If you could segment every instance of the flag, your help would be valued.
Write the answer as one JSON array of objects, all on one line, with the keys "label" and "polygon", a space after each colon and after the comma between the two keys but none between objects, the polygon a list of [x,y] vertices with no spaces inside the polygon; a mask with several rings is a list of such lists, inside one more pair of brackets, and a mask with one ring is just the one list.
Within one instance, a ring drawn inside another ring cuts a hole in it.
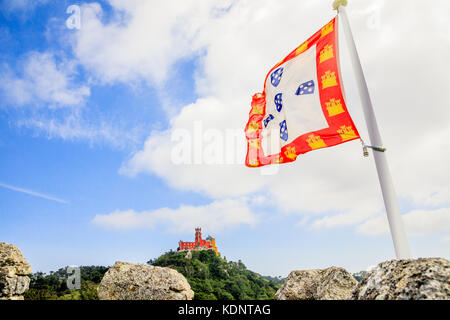
[{"label": "flag", "polygon": [[264,92],[253,95],[248,122],[245,129],[248,145],[246,163],[247,167],[259,167],[271,164],[292,162],[296,160],[297,156],[314,150],[333,146],[359,138],[359,134],[347,110],[340,76],[337,19],[336,17],[327,24],[270,70],[266,77],[264,85]]}]

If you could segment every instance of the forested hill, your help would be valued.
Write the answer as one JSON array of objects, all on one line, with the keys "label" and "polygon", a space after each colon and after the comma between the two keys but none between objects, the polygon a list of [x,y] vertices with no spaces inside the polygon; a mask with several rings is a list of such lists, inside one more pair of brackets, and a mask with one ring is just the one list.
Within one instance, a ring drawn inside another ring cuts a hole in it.
[{"label": "forested hill", "polygon": [[[282,283],[282,278],[263,277],[256,273],[246,269],[245,265],[241,262],[229,262],[224,258],[218,256],[210,249],[205,251],[191,251],[191,259],[186,259],[187,252],[168,252],[153,260],[147,261],[150,265],[173,268],[183,274],[186,278],[195,294],[194,299],[206,299],[210,300],[217,299],[225,300],[240,299],[273,299],[275,293]],[[80,270],[81,278],[81,290],[68,290],[67,285],[67,268],[62,268],[49,274],[38,272],[30,275],[31,281],[29,290],[25,292],[24,297],[28,300],[77,300],[81,299],[90,300],[98,299],[97,290],[99,284],[105,273],[110,268],[103,266],[81,266]]]},{"label": "forested hill", "polygon": [[247,269],[241,261],[237,262],[229,262],[224,258],[217,256],[213,250],[204,250],[202,251],[191,251],[190,259],[186,252],[169,252],[162,255],[157,259],[148,261],[150,265],[172,268],[183,274],[186,278],[195,294],[194,299],[205,299],[212,300],[216,299],[225,300],[273,299],[276,292],[280,286],[279,282],[272,280],[268,280],[256,273]]},{"label": "forested hill", "polygon": [[30,275],[31,280],[29,289],[24,294],[24,298],[27,300],[98,300],[97,288],[109,267],[101,266],[80,266],[81,286],[80,290],[70,290],[67,286],[67,280],[68,276],[67,272],[67,268],[61,268],[55,272],[50,272],[50,274],[46,274],[41,272],[37,272]]}]

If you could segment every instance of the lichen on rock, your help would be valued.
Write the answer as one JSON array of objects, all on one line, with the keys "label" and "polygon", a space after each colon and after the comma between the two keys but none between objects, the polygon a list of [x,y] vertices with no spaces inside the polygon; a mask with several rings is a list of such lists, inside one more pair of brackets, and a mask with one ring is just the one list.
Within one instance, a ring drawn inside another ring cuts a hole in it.
[{"label": "lichen on rock", "polygon": [[168,268],[122,262],[116,262],[114,266],[107,271],[100,284],[98,290],[98,295],[100,300],[192,300],[194,293],[184,276],[175,270]]},{"label": "lichen on rock", "polygon": [[278,290],[275,296],[275,300],[345,300],[350,299],[350,296],[353,289],[357,284],[357,282],[349,272],[342,268],[335,267],[331,267],[326,269],[302,270],[293,271],[290,273],[282,287]]},{"label": "lichen on rock", "polygon": [[450,261],[440,258],[421,258],[418,259],[392,260],[380,263],[377,267],[371,270],[361,281],[352,293],[352,298],[358,300],[450,300]]},{"label": "lichen on rock", "polygon": [[31,266],[27,262],[21,251],[15,246],[4,242],[0,242],[0,300],[23,300],[22,294],[29,288],[30,280],[28,276],[31,271]]}]

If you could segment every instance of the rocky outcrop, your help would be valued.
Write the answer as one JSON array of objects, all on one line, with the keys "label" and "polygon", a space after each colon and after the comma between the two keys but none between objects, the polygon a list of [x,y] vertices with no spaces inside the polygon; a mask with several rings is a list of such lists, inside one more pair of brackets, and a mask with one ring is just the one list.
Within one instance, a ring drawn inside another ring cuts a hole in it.
[{"label": "rocky outcrop", "polygon": [[354,290],[352,294],[352,298],[358,300],[450,300],[450,261],[438,258],[420,258],[422,259],[398,260],[392,260],[381,263],[367,274],[365,276]]},{"label": "rocky outcrop", "polygon": [[175,270],[168,268],[122,262],[116,262],[114,266],[107,271],[100,284],[98,290],[98,295],[100,300],[192,300],[194,293],[184,276]]},{"label": "rocky outcrop", "polygon": [[31,266],[29,265],[19,249],[15,246],[11,244],[0,242],[0,300],[24,300],[22,295],[29,287],[30,279],[28,275],[31,271]]},{"label": "rocky outcrop", "polygon": [[292,271],[287,278],[285,282],[275,295],[275,300],[344,300],[349,299],[353,289],[357,284],[357,282],[352,275],[342,268],[331,267],[327,269]]}]

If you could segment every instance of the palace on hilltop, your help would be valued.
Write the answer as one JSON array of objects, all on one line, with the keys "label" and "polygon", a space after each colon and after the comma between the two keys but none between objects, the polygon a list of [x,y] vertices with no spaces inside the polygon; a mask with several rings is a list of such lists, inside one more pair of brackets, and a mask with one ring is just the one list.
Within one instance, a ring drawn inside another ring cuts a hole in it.
[{"label": "palace on hilltop", "polygon": [[206,239],[202,239],[201,234],[201,229],[202,228],[199,227],[195,228],[195,242],[187,242],[179,241],[179,246],[176,251],[202,250],[214,250],[218,256],[220,254],[219,253],[215,243],[215,238],[210,237],[209,235]]}]

